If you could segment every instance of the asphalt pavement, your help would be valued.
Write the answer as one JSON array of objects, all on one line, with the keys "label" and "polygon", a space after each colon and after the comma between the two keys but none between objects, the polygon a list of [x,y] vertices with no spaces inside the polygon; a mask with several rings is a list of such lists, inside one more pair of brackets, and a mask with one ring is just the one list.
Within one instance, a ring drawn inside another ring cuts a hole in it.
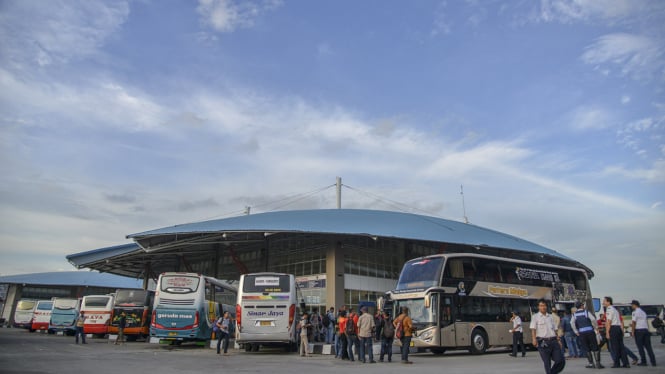
[{"label": "asphalt pavement", "polygon": [[[397,354],[393,355],[393,363],[364,364],[339,360],[329,355],[313,355],[309,357],[302,357],[295,353],[285,353],[283,349],[264,349],[254,354],[232,349],[227,356],[217,355],[214,349],[191,345],[171,346],[138,342],[129,342],[122,345],[109,344],[107,339],[87,339],[88,344],[75,344],[73,337],[31,333],[26,330],[0,328],[0,373],[6,374],[23,373],[33,374],[50,373],[86,373],[105,374],[154,372],[162,374],[215,372],[252,373],[332,373],[361,371],[368,374],[403,373],[407,372],[420,373],[545,373],[537,352],[530,350],[525,358],[508,356],[508,350],[501,348],[480,356],[474,356],[465,351],[454,351],[441,355],[422,353],[410,355],[413,365],[402,365]],[[603,350],[602,359],[608,373],[665,373],[665,344],[660,344],[660,337],[651,337],[659,367],[633,367],[629,369],[610,369],[609,353]],[[591,373],[590,369],[585,369],[586,359],[568,359],[564,373]],[[631,338],[626,338],[627,345],[637,354],[635,344]]]}]

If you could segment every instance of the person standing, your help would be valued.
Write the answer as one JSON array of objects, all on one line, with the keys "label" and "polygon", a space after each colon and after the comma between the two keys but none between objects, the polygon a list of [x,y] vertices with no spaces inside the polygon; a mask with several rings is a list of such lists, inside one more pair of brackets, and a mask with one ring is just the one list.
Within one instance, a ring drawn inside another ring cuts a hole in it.
[{"label": "person standing", "polygon": [[613,299],[609,296],[603,297],[603,305],[606,309],[606,336],[610,343],[610,348],[613,353],[613,368],[617,368],[621,366],[619,362],[623,363],[623,368],[630,368],[626,351],[624,347],[623,337],[624,333],[623,324],[620,318],[619,312],[613,306]]},{"label": "person standing", "polygon": [[552,318],[555,324],[556,328],[557,337],[562,337],[563,335],[560,316],[559,315],[557,309],[553,307],[551,311]]},{"label": "person standing", "polygon": [[125,341],[124,335],[124,331],[126,324],[126,314],[123,310],[123,313],[122,311],[118,320],[118,335],[116,340],[114,344],[116,345],[120,343],[124,344],[124,339]]},{"label": "person standing", "polygon": [[648,328],[647,315],[640,307],[640,303],[636,300],[632,300],[631,307],[633,309],[632,316],[632,321],[631,325],[632,329],[631,334],[634,338],[640,355],[640,363],[636,366],[647,366],[645,351],[645,348],[649,356],[652,366],[656,366],[656,362],[651,343],[651,337]]},{"label": "person standing", "polygon": [[75,322],[76,326],[75,339],[76,344],[78,344],[79,340],[79,334],[81,337],[82,344],[87,344],[85,340],[84,326],[85,320],[85,316],[83,310],[79,315]]},{"label": "person standing", "polygon": [[392,362],[392,352],[395,330],[393,323],[387,311],[384,311],[382,320],[383,324],[381,335],[381,341],[380,362],[384,362],[384,356],[387,355],[388,357],[388,362]]},{"label": "person standing", "polygon": [[299,321],[300,335],[300,347],[299,351],[301,356],[309,357],[308,345],[309,343],[308,338],[309,332],[312,326],[310,322],[308,314],[305,312],[302,316],[300,323]]},{"label": "person standing", "polygon": [[327,321],[323,320],[327,323],[326,328],[327,326],[326,335],[326,344],[332,344],[335,331],[335,308],[331,306],[328,312],[326,313]]},{"label": "person standing", "polygon": [[513,328],[509,331],[512,333],[513,343],[512,348],[512,352],[509,356],[517,357],[517,353],[518,345],[519,344],[522,355],[524,358],[526,353],[523,337],[523,332],[522,321],[517,311],[513,311],[510,321],[513,324]]},{"label": "person standing", "polygon": [[412,320],[409,315],[409,311],[408,307],[401,307],[401,314],[392,322],[396,330],[400,330],[401,328],[402,333],[400,338],[401,344],[401,362],[404,364],[412,364],[413,362],[408,360],[408,358],[412,336],[413,329]]},{"label": "person standing", "polygon": [[346,320],[346,307],[347,306],[343,305],[339,308],[336,320],[337,321],[336,325],[335,344],[336,356],[342,359],[346,354],[346,339],[344,335],[344,330],[340,323],[340,317],[344,317],[344,320]]},{"label": "person standing", "polygon": [[351,311],[347,317],[346,326],[344,331],[346,336],[347,344],[347,350],[348,356],[350,361],[355,361],[353,350],[354,346],[356,353],[360,360],[360,353],[358,335],[358,317],[355,312]]},{"label": "person standing", "polygon": [[230,335],[230,327],[231,321],[229,312],[224,312],[223,316],[219,318],[217,322],[217,326],[219,330],[218,334],[217,354],[220,354],[220,343],[222,343],[221,345],[224,355],[228,355],[228,350]]},{"label": "person standing", "polygon": [[652,322],[652,326],[657,330],[661,337],[661,344],[665,344],[665,324],[663,321],[665,317],[665,309],[662,309],[659,315],[655,317],[653,321]]},{"label": "person standing", "polygon": [[360,339],[360,347],[359,351],[360,361],[366,364],[365,353],[369,356],[369,363],[375,363],[373,353],[373,333],[376,327],[374,317],[368,312],[368,307],[364,306],[361,309],[361,315],[358,320],[358,335]]},{"label": "person standing", "polygon": [[339,344],[338,353],[338,357],[343,360],[349,359],[347,349],[347,341],[345,332],[348,319],[346,315],[346,310],[340,310],[337,324],[339,331],[337,338]]},{"label": "person standing", "polygon": [[599,333],[597,321],[593,313],[589,313],[586,309],[585,304],[578,302],[576,304],[577,310],[572,317],[570,322],[571,328],[574,331],[575,335],[579,337],[582,348],[586,352],[589,363],[585,368],[596,368],[600,369],[604,368],[600,361],[600,351],[598,344],[597,336]]},{"label": "person standing", "polygon": [[[539,312],[533,315],[530,325],[532,336],[532,345],[537,348],[544,364],[546,374],[556,374],[564,370],[565,364],[565,359],[562,354],[560,339],[557,335],[557,329],[551,314],[547,314],[547,302],[542,298],[538,303]],[[552,360],[555,363],[551,364]]]},{"label": "person standing", "polygon": [[577,343],[577,337],[571,326],[572,317],[571,312],[573,313],[578,310],[574,307],[569,311],[565,311],[565,315],[561,320],[561,327],[566,344],[568,348],[568,354],[567,358],[574,358],[581,357]]}]

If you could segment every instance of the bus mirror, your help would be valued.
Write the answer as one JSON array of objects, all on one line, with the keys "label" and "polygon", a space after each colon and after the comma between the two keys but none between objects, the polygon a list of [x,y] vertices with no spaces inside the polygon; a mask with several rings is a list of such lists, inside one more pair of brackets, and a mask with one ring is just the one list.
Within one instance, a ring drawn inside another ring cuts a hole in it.
[{"label": "bus mirror", "polygon": [[301,299],[300,305],[301,313],[304,313],[306,309],[306,303]]},{"label": "bus mirror", "polygon": [[377,300],[377,310],[379,311],[383,311],[384,305],[385,305],[385,301],[383,297],[378,297]]},{"label": "bus mirror", "polygon": [[430,294],[427,294],[424,299],[424,304],[425,308],[429,308],[430,306]]}]

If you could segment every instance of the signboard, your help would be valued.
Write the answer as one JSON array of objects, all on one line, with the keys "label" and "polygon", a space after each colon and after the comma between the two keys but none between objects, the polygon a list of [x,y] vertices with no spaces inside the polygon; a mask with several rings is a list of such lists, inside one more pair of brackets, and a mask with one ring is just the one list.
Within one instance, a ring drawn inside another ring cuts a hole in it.
[{"label": "signboard", "polygon": [[172,276],[164,277],[165,279],[162,280],[166,287],[166,288],[184,288],[192,290],[196,289],[198,285],[199,278],[189,277]]},{"label": "signboard", "polygon": [[302,277],[296,277],[296,283],[300,289],[313,289],[326,288],[326,274],[321,275]]},{"label": "signboard", "polygon": [[280,281],[279,277],[274,277],[262,276],[260,277],[256,277],[255,280],[255,287],[279,286],[280,285]]},{"label": "signboard", "polygon": [[560,279],[558,273],[549,271],[540,270],[518,267],[516,267],[515,273],[520,280],[525,279],[543,280],[553,282],[560,282]]}]

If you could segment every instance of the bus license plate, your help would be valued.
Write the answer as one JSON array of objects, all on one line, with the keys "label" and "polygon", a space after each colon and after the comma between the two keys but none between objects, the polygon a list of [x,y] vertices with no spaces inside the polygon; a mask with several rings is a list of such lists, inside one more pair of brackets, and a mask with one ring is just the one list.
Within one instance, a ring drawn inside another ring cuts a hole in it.
[{"label": "bus license plate", "polygon": [[177,332],[170,332],[169,331],[168,336],[176,336],[177,334]]},{"label": "bus license plate", "polygon": [[260,321],[260,326],[271,326],[271,324],[272,326],[271,321]]},{"label": "bus license plate", "polygon": [[412,340],[410,343],[410,347],[414,347],[414,343]]}]

